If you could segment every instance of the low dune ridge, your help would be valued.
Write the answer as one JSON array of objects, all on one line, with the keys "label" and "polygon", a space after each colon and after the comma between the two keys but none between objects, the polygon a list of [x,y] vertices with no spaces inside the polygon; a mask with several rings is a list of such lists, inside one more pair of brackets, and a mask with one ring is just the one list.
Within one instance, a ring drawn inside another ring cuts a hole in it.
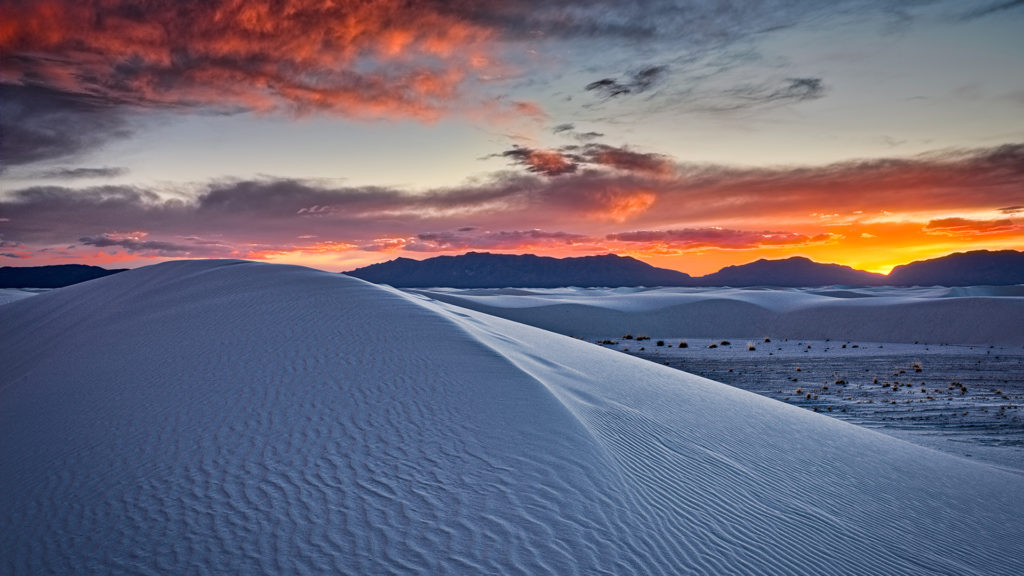
[{"label": "low dune ridge", "polygon": [[1024,344],[1024,294],[1016,287],[985,287],[951,288],[933,287],[929,288],[838,288],[830,290],[780,289],[699,289],[677,288],[634,289],[586,289],[570,288],[544,291],[536,290],[530,295],[477,291],[471,293],[448,289],[413,290],[442,301],[568,335],[605,336],[633,332],[657,334],[670,337],[713,337],[725,335],[738,338],[760,338],[766,335],[788,338],[858,340],[876,342],[924,342],[954,344]]},{"label": "low dune ridge", "polygon": [[1024,574],[1023,476],[914,445],[775,401],[557,334],[353,279],[298,267],[230,261],[193,261],[158,264],[0,306],[0,566],[7,573],[174,573],[831,574]]}]

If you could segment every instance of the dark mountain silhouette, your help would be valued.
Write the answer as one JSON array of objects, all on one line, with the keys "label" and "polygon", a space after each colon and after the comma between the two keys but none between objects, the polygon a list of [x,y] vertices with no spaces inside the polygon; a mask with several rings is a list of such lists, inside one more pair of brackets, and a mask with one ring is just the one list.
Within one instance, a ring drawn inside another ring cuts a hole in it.
[{"label": "dark mountain silhouette", "polygon": [[442,256],[419,261],[401,258],[344,273],[371,282],[388,284],[397,287],[495,288],[518,287],[548,288],[569,286],[588,287],[659,286],[690,286],[690,276],[679,271],[657,268],[633,258],[608,255],[558,259],[531,255],[510,255],[470,252],[459,256]]},{"label": "dark mountain silhouette", "polygon": [[100,267],[77,264],[58,265],[29,267],[0,267],[0,288],[58,288],[106,276],[124,271],[126,269],[105,269]]},{"label": "dark mountain silhouette", "polygon": [[949,286],[1000,285],[1024,284],[1024,252],[1010,250],[998,251],[986,251],[982,250],[953,254],[939,258],[915,262],[895,267],[889,275],[889,284],[904,286],[930,286],[934,285]]},{"label": "dark mountain silhouette", "polygon": [[782,260],[768,260],[762,259],[748,264],[725,267],[718,272],[694,279],[694,286],[729,286],[736,287],[759,286],[795,287],[812,287],[838,285],[866,286],[887,284],[887,276],[858,270],[843,265],[817,263],[803,257],[793,257]]}]

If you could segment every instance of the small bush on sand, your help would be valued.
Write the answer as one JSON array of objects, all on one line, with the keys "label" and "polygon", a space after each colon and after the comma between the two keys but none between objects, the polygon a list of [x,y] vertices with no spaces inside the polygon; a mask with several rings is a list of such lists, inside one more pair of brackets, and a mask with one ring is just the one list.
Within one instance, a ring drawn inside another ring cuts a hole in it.
[{"label": "small bush on sand", "polygon": [[688,342],[684,340],[685,341],[680,341],[678,345],[679,348],[688,348]]},{"label": "small bush on sand", "polygon": [[655,345],[661,347],[665,345],[665,342],[662,340],[658,340]]},{"label": "small bush on sand", "polygon": [[727,340],[723,340],[719,343],[723,346],[727,346],[731,345],[731,342]]},{"label": "small bush on sand", "polygon": [[756,349],[756,345],[752,342],[748,342],[747,345],[747,350],[750,351],[755,351]]},{"label": "small bush on sand", "polygon": [[645,335],[640,335],[636,337],[636,341],[650,340],[650,337]]},{"label": "small bush on sand", "polygon": [[631,340],[634,338],[632,334],[627,333],[627,334],[622,337],[625,340]]},{"label": "small bush on sand", "polygon": [[713,343],[709,345],[708,348],[717,348],[718,346],[717,344]]}]

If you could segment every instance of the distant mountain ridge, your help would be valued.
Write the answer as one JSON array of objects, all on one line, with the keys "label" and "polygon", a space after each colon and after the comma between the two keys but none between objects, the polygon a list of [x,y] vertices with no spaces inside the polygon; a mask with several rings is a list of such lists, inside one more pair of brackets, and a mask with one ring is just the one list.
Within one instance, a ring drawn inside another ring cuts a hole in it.
[{"label": "distant mountain ridge", "polygon": [[982,251],[958,253],[935,259],[915,262],[895,267],[889,274],[889,283],[896,285],[907,286],[917,285],[921,286],[938,285],[946,286],[1007,285],[1024,284],[1024,252],[1011,250],[997,251]]},{"label": "distant mountain ridge", "polygon": [[884,275],[857,270],[847,266],[818,263],[804,257],[793,257],[783,260],[770,260],[762,259],[747,264],[726,267],[717,272],[694,279],[694,286],[725,286],[738,287],[761,286],[792,287],[805,287],[839,285],[865,286],[886,285],[888,277]]},{"label": "distant mountain ridge", "polygon": [[[456,256],[441,256],[418,261],[403,257],[344,273],[364,280],[405,288],[449,287],[456,288],[520,288],[669,286],[692,287],[736,286],[813,287],[840,285],[853,286],[1000,286],[1024,284],[1024,252],[1011,250],[995,251],[980,250],[955,254],[898,266],[888,275],[866,272],[842,265],[818,263],[803,257],[774,260],[761,259],[744,265],[728,266],[712,274],[696,278],[675,270],[658,268],[636,259],[609,254],[561,259],[534,255],[512,255],[472,252]],[[57,288],[125,271],[78,264],[28,267],[0,267],[0,288]]]},{"label": "distant mountain ridge", "polygon": [[122,272],[127,269],[106,269],[101,267],[78,264],[57,265],[28,267],[0,267],[0,288],[58,288]]},{"label": "distant mountain ridge", "polygon": [[692,278],[685,273],[655,267],[633,258],[614,255],[591,256],[561,259],[531,255],[512,255],[470,252],[459,256],[441,256],[420,261],[402,258],[357,269],[344,274],[376,283],[383,283],[402,288],[420,288],[441,286],[459,288],[485,288],[518,287],[551,288],[567,286],[590,287],[625,286],[689,286]]},{"label": "distant mountain ridge", "polygon": [[766,286],[787,287],[814,287],[838,285],[859,286],[932,286],[1003,285],[1024,284],[1024,252],[1008,250],[999,252],[973,251],[897,266],[889,276],[867,272],[840,265],[818,263],[801,256],[780,260],[760,260],[742,265],[726,267],[715,273],[700,277],[692,277],[682,272],[654,267],[633,258],[610,255],[559,259],[529,255],[510,255],[472,252],[458,256],[440,256],[419,261],[401,258],[349,271],[345,274],[376,283],[383,283],[402,288],[448,287],[457,288],[546,288],[570,286],[589,287],[666,286],[703,287],[727,286],[736,287]]}]

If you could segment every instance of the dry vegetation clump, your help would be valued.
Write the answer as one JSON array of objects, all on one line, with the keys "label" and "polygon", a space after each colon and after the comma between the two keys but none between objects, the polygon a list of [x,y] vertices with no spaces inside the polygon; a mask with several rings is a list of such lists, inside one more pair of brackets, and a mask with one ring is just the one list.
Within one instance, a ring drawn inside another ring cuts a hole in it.
[{"label": "dry vegetation clump", "polygon": [[679,342],[678,347],[681,348],[688,348],[688,342],[685,340],[683,340]]},{"label": "dry vegetation clump", "polygon": [[658,340],[656,343],[656,346],[663,347],[665,344],[666,343],[662,340]]}]

